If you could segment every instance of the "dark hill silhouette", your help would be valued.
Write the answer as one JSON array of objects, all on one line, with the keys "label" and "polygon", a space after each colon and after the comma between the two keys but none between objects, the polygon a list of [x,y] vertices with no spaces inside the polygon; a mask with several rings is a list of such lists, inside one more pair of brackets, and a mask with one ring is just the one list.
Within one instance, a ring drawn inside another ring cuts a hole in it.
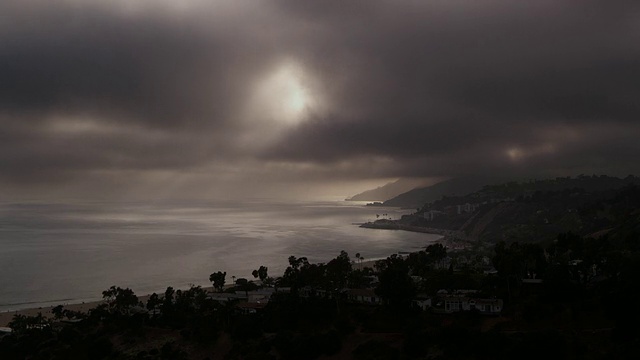
[{"label": "dark hill silhouette", "polygon": [[365,191],[345,200],[348,201],[385,201],[405,192],[420,186],[424,186],[425,180],[421,179],[408,179],[402,178],[392,182],[391,182],[377,188]]},{"label": "dark hill silhouette", "polygon": [[485,185],[505,180],[496,177],[472,176],[466,177],[456,178],[443,181],[431,186],[418,188],[409,191],[384,202],[384,206],[393,206],[409,208],[415,208],[423,206],[423,205],[440,199],[444,196],[450,196],[455,195],[462,196],[482,189]]}]

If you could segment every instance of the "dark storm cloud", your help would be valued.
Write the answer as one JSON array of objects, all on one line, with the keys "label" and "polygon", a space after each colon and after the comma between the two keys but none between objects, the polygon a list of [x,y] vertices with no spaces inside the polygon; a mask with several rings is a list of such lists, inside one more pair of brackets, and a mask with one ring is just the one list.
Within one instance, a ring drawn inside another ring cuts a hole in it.
[{"label": "dark storm cloud", "polygon": [[230,79],[225,73],[234,69],[234,61],[251,54],[249,49],[240,55],[229,39],[221,38],[219,34],[210,35],[196,24],[168,24],[147,15],[126,17],[113,12],[100,13],[96,8],[55,7],[42,4],[43,10],[27,6],[4,15],[8,22],[3,26],[8,35],[3,36],[0,60],[0,104],[3,110],[13,112],[45,113],[60,111],[86,111],[106,115],[115,120],[146,122],[154,126],[185,126],[198,121],[224,121],[228,104],[233,103],[235,82],[243,79]]},{"label": "dark storm cloud", "polygon": [[[78,176],[95,170],[174,169],[178,171],[203,164],[218,156],[233,157],[233,141],[238,127],[233,121],[233,110],[239,107],[242,88],[271,56],[250,32],[240,37],[242,25],[220,17],[214,27],[206,22],[177,22],[158,13],[123,14],[116,9],[68,2],[56,5],[45,2],[7,2],[1,5],[0,68],[0,121],[3,131],[0,147],[0,178],[21,182],[44,182]],[[88,123],[78,131],[75,126]],[[218,28],[228,29],[228,33],[221,32]]]},{"label": "dark storm cloud", "polygon": [[[609,4],[599,1],[584,2],[578,5],[560,2],[452,2],[409,2],[399,5],[388,2],[376,8],[366,31],[349,31],[352,19],[359,16],[358,11],[349,11],[352,17],[345,16],[337,2],[333,13],[326,10],[322,13],[334,29],[322,43],[333,49],[323,49],[328,57],[354,59],[348,71],[352,77],[342,90],[337,112],[300,127],[288,143],[281,143],[270,155],[299,161],[305,159],[334,161],[350,154],[391,157],[408,167],[400,171],[409,175],[444,175],[487,170],[514,171],[570,171],[578,165],[600,171],[638,171],[638,167],[628,160],[630,152],[636,150],[637,120],[640,113],[640,82],[640,47],[639,6],[632,2]],[[605,131],[619,123],[627,124],[607,144],[597,140],[600,132],[589,131],[594,127]],[[558,125],[565,125],[583,137],[569,141],[553,134]],[[294,6],[293,11],[315,21],[313,8]],[[360,113],[355,117],[344,117],[342,109]],[[509,149],[517,149],[521,155],[509,156]],[[394,165],[390,174],[399,171]]]},{"label": "dark storm cloud", "polygon": [[[637,164],[640,104],[640,5],[632,1],[484,1],[275,1],[261,2],[189,2],[172,7],[170,2],[84,2],[6,1],[0,7],[0,180],[16,183],[63,182],[101,171],[145,172],[159,170],[180,173],[209,171],[216,176],[224,171],[249,176],[240,168],[252,169],[265,178],[361,178],[406,176],[443,177],[485,172],[563,174],[581,172],[639,173]],[[249,114],[252,90],[283,59],[293,59],[313,85],[312,94],[322,106],[309,105],[305,121],[274,131],[280,125],[258,109]]]}]

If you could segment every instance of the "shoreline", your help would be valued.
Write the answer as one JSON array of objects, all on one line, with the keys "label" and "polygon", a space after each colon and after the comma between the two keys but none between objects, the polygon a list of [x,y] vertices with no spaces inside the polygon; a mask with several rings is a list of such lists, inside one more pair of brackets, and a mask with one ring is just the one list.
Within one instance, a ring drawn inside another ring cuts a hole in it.
[{"label": "shoreline", "polygon": [[[51,305],[13,310],[8,310],[0,312],[0,327],[8,327],[9,322],[13,319],[14,315],[37,316],[39,312],[46,318],[53,318],[54,316],[51,311],[55,307],[59,305],[64,306],[64,309],[78,312],[87,313],[91,310],[104,303],[105,303],[105,300],[95,300],[76,303],[62,303]],[[366,267],[374,268],[375,262],[386,258],[375,258],[359,262],[356,261],[352,263],[353,269],[362,269]],[[138,300],[144,304],[152,294],[146,294],[144,295],[138,295]],[[208,291],[213,291],[213,286],[201,287]],[[229,284],[224,286],[226,288],[233,287],[233,285]],[[158,292],[160,295],[162,292]]]},{"label": "shoreline", "polygon": [[[11,310],[0,311],[0,327],[7,327],[9,323],[15,315],[36,316],[40,313],[46,318],[53,318],[52,309],[60,305],[64,306],[64,309],[79,312],[86,313],[105,302],[105,300],[96,300],[82,301],[80,298],[77,303],[70,299],[53,304],[54,301],[46,302],[42,302],[50,305]],[[441,242],[453,249],[460,245],[454,243],[451,237],[453,231],[437,229],[415,227],[393,223],[394,227],[386,227],[382,225],[369,222],[365,223],[353,224],[365,228],[395,230],[401,230],[441,235],[437,242]],[[383,257],[381,258],[367,259],[361,262],[355,261],[352,263],[353,269],[362,269],[366,267],[374,268],[375,263],[379,260],[387,259]],[[138,295],[138,300],[144,304],[152,294]],[[207,291],[214,290],[211,286],[201,287]],[[224,287],[231,287],[230,283]]]},{"label": "shoreline", "polygon": [[413,232],[425,233],[441,235],[444,237],[457,237],[459,231],[424,227],[401,224],[393,220],[378,220],[375,222],[369,222],[358,225],[362,228],[365,228],[387,230],[401,230]]},{"label": "shoreline", "polygon": [[402,224],[394,220],[376,220],[378,221],[360,224],[359,227],[363,228],[381,230],[396,230],[432,234],[443,236],[438,241],[452,250],[458,250],[465,249],[467,244],[471,241],[459,231],[425,227]]},{"label": "shoreline", "polygon": [[[0,312],[0,327],[7,327],[9,322],[13,319],[14,315],[37,316],[39,312],[46,318],[53,318],[52,309],[57,306],[62,305],[64,309],[87,314],[89,311],[106,302],[105,300],[95,300],[93,301],[88,301],[77,303],[62,303],[53,305],[15,310],[9,310]],[[136,295],[139,301],[144,305],[152,294],[145,294],[143,295]],[[213,286],[201,287],[208,291],[213,290]],[[157,292],[158,295],[165,293],[163,292]],[[229,287],[233,285],[227,285],[224,287]],[[177,290],[185,290],[183,289],[174,289]]]},{"label": "shoreline", "polygon": [[[14,315],[37,316],[38,313],[42,313],[45,318],[53,318],[52,309],[59,305],[50,305],[50,306],[17,310],[11,310],[0,312],[0,327],[7,327],[9,322],[13,319]],[[104,303],[104,299],[103,300],[95,301],[70,304],[58,304],[64,306],[65,309],[85,313],[103,303]],[[139,297],[140,300],[143,297]]]}]

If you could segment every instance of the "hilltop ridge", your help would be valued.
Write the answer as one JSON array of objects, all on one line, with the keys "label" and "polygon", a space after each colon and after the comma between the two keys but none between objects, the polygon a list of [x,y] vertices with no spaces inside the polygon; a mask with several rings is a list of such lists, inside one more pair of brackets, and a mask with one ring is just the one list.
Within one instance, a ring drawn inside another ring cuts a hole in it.
[{"label": "hilltop ridge", "polygon": [[384,206],[392,206],[410,208],[416,208],[430,202],[438,200],[444,196],[463,195],[477,191],[487,184],[505,180],[503,178],[479,176],[464,177],[449,179],[430,186],[416,188],[404,193],[398,195],[384,202]]}]

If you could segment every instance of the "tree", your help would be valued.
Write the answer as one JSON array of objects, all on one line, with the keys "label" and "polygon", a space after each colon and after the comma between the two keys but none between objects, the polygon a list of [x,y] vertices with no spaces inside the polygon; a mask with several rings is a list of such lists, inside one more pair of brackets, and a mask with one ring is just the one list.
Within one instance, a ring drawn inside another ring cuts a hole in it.
[{"label": "tree", "polygon": [[530,278],[539,277],[545,273],[547,268],[547,262],[545,257],[544,250],[539,244],[524,244],[522,247],[522,256],[524,263],[524,276]]},{"label": "tree", "polygon": [[162,302],[159,297],[156,293],[152,293],[154,294],[151,294],[147,301],[147,302],[146,306],[147,310],[152,311],[153,317],[154,315],[155,317],[157,308],[162,304]]},{"label": "tree", "polygon": [[409,267],[407,262],[395,254],[386,259],[378,261],[375,266],[379,272],[379,284],[375,291],[377,295],[388,301],[391,306],[398,308],[408,308],[413,297],[416,291],[414,283],[409,274]]},{"label": "tree", "polygon": [[329,282],[329,284],[333,289],[337,289],[345,287],[346,285],[349,273],[352,271],[352,267],[350,259],[347,252],[343,250],[336,258],[331,260],[326,266],[326,277]]},{"label": "tree", "polygon": [[292,287],[292,293],[296,293],[298,288],[300,287],[302,282],[300,278],[301,268],[305,267],[309,267],[310,265],[306,257],[297,258],[294,256],[290,256],[288,259],[289,264],[280,280],[281,285],[288,286]]},{"label": "tree", "polygon": [[496,254],[493,259],[493,264],[500,277],[504,278],[506,282],[509,299],[511,299],[511,283],[518,283],[523,277],[525,269],[525,262],[523,252],[521,246],[516,242],[512,243],[508,248],[504,241],[500,241],[495,245],[494,250]]},{"label": "tree", "polygon": [[264,266],[260,266],[259,269],[255,270],[253,270],[252,274],[254,277],[255,278],[259,278],[263,284],[267,282],[268,276],[268,268]]},{"label": "tree", "polygon": [[63,305],[57,305],[51,309],[51,313],[54,315],[54,319],[59,320],[61,320],[64,316],[65,311]]},{"label": "tree", "polygon": [[223,287],[224,287],[225,283],[226,272],[225,272],[217,271],[219,272],[212,273],[209,278],[210,282],[212,282],[214,288],[218,290],[219,292],[222,291]]},{"label": "tree", "polygon": [[429,263],[434,263],[438,262],[439,266],[442,267],[443,261],[447,255],[447,249],[441,243],[435,243],[437,244],[432,244],[426,247],[426,252],[428,259]]},{"label": "tree", "polygon": [[297,270],[301,267],[309,264],[308,259],[305,257],[296,258],[295,256],[290,256],[288,259],[290,266],[293,270]]},{"label": "tree", "polygon": [[237,279],[236,284],[236,285],[241,289],[239,290],[244,291],[246,296],[248,297],[248,291],[255,290],[257,287],[253,282],[249,281],[245,278],[241,278]]},{"label": "tree", "polygon": [[12,329],[14,333],[19,334],[23,334],[29,331],[41,331],[46,329],[50,329],[50,321],[43,316],[40,311],[36,316],[27,316],[18,314],[14,315],[12,321],[7,325]]},{"label": "tree", "polygon": [[348,277],[348,287],[352,289],[357,289],[366,288],[370,287],[372,280],[371,276],[373,275],[373,270],[370,268],[365,268],[361,270],[359,269],[351,271]]},{"label": "tree", "polygon": [[166,291],[165,292],[162,304],[162,312],[165,313],[165,314],[173,309],[173,303],[175,291],[174,291],[173,287],[167,287]]},{"label": "tree", "polygon": [[130,308],[139,304],[138,298],[131,289],[127,288],[123,288],[112,286],[103,292],[103,299],[107,301],[110,311],[115,312],[122,313],[127,312]]}]

